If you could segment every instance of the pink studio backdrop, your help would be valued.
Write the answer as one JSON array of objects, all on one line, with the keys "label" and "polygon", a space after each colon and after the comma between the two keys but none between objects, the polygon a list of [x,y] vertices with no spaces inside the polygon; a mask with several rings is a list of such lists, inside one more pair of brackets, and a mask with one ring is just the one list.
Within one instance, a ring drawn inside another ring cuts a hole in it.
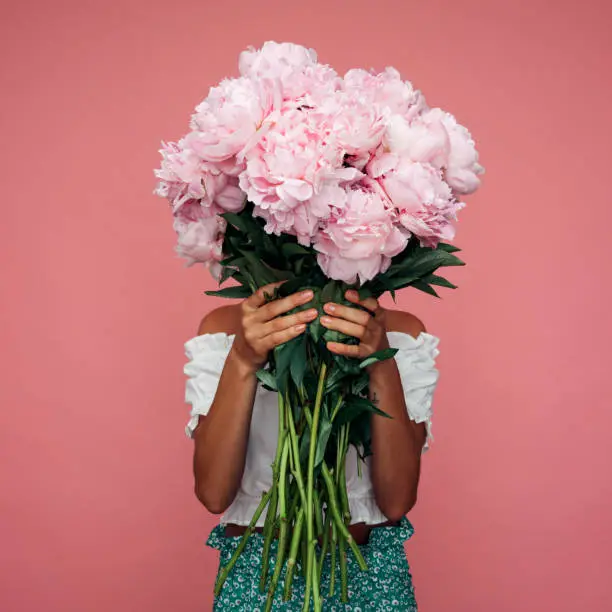
[{"label": "pink studio backdrop", "polygon": [[486,170],[484,186],[463,211],[457,239],[468,266],[448,274],[461,288],[438,301],[412,291],[401,294],[400,306],[418,314],[440,339],[442,377],[436,399],[435,444],[426,457],[419,503],[410,516],[417,532],[407,547],[422,612],[606,611],[612,609],[609,575],[612,561],[609,368],[611,343],[609,270],[611,105],[609,25],[612,11],[608,2],[396,1],[221,2],[186,1],[4,2],[0,29],[2,222],[2,383],[0,387],[0,610],[8,612],[209,611],[217,556],[203,544],[214,522],[192,494],[191,444],[183,434],[188,408],[183,402],[183,342],[195,333],[200,318],[217,303],[201,293],[214,285],[201,268],[186,269],[173,252],[174,235],[165,203],[151,196],[160,140],[177,138],[185,131],[192,108],[221,77],[235,73],[239,50],[269,39],[305,43],[336,68],[397,66],[435,104],[449,110],[474,132]]}]

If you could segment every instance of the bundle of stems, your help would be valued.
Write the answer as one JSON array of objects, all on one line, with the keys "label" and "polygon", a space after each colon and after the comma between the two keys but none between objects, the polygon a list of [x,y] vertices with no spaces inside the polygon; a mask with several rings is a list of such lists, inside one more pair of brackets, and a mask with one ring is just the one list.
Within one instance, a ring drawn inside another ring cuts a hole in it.
[{"label": "bundle of stems", "polygon": [[[263,493],[261,501],[233,556],[219,574],[215,587],[215,596],[219,595],[224,583],[251,536],[262,513],[266,510],[266,517],[263,529],[264,542],[260,588],[264,593],[267,589],[266,612],[271,609],[284,570],[283,600],[288,601],[292,596],[292,584],[296,571],[302,571],[305,582],[305,592],[302,611],[321,610],[322,600],[321,579],[325,557],[330,556],[330,581],[328,595],[333,596],[336,588],[336,559],[338,558],[340,570],[340,591],[342,601],[348,601],[347,556],[348,550],[352,551],[360,570],[367,570],[367,565],[358,546],[349,532],[350,514],[346,486],[345,467],[350,435],[350,421],[335,428],[335,436],[329,436],[323,444],[319,429],[323,411],[327,411],[326,420],[333,425],[342,408],[343,399],[341,394],[331,411],[324,400],[329,367],[321,362],[313,405],[308,399],[305,387],[288,386],[284,393],[278,392],[278,444],[272,468],[273,475],[271,489]],[[270,561],[272,542],[276,537],[277,541],[276,557],[272,569]],[[335,454],[335,462],[327,463]]]}]

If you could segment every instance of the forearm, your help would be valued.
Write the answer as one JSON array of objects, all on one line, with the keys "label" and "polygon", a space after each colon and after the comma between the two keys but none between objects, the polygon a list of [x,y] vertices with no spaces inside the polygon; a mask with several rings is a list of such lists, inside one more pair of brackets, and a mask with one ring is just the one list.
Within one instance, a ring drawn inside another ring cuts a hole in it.
[{"label": "forearm", "polygon": [[391,359],[370,366],[370,396],[381,410],[388,414],[391,418],[372,414],[371,428],[372,434],[372,463],[371,470],[373,486],[377,504],[388,518],[396,520],[405,515],[413,506],[416,500],[420,468],[420,459],[425,434],[424,425],[414,423],[409,417],[405,402],[401,379],[395,361]]},{"label": "forearm", "polygon": [[231,504],[239,487],[243,474],[253,405],[257,384],[254,368],[245,364],[232,350],[227,357],[214,400],[206,417],[200,418],[200,422],[194,433],[195,446],[194,455],[194,471],[196,496],[212,513],[221,513]]}]

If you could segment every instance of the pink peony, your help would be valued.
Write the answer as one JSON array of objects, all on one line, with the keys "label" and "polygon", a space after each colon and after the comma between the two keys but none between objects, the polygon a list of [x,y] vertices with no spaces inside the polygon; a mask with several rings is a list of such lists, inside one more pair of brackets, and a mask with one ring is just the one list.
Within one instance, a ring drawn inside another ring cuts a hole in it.
[{"label": "pink peony", "polygon": [[484,169],[478,162],[478,153],[475,148],[475,144],[467,128],[457,123],[454,116],[439,109],[431,109],[430,114],[440,117],[449,135],[450,143],[450,151],[447,165],[445,169],[445,179],[452,189],[459,194],[471,194],[479,187],[481,182],[477,175],[484,174]]},{"label": "pink peony", "polygon": [[429,164],[424,164],[390,154],[382,154],[370,163],[368,170],[371,176],[377,179],[395,208],[401,225],[419,238],[422,245],[435,247],[440,240],[449,240],[453,238],[455,231],[453,223],[456,219],[457,213],[464,205],[455,199],[440,170]]},{"label": "pink peony", "polygon": [[265,119],[280,102],[280,92],[272,81],[257,81],[245,77],[236,79],[225,79],[217,87],[211,88],[209,95],[196,109],[191,121],[192,131],[187,138],[187,144],[202,160],[210,162],[221,162],[233,159],[253,137]]},{"label": "pink peony", "polygon": [[388,66],[383,72],[377,74],[360,69],[349,70],[344,77],[345,90],[358,95],[363,103],[374,105],[383,111],[386,116],[398,114],[405,117],[409,121],[428,108],[423,95],[419,90],[415,90],[409,81],[403,81],[398,71]]},{"label": "pink peony", "polygon": [[448,162],[450,151],[450,139],[441,118],[429,115],[429,110],[410,123],[406,118],[399,115],[392,116],[389,121],[385,138],[385,148],[393,154],[404,157],[414,162],[430,163],[439,168],[445,167]]},{"label": "pink peony", "polygon": [[266,42],[259,51],[251,48],[241,54],[239,64],[241,74],[259,82],[273,82],[281,89],[281,96],[286,108],[294,108],[305,105],[310,106],[318,104],[334,93],[342,88],[342,80],[332,68],[326,65],[317,63],[317,57],[314,50],[290,43]]},{"label": "pink peony", "polygon": [[184,140],[177,143],[163,143],[160,152],[162,156],[161,168],[154,171],[155,175],[159,180],[155,190],[156,195],[167,198],[174,206],[179,206],[186,199],[204,197],[205,193],[201,182],[201,160],[189,149],[184,147]]},{"label": "pink peony", "polygon": [[173,225],[178,237],[176,251],[179,255],[187,260],[187,265],[191,266],[196,263],[203,263],[210,269],[222,259],[222,246],[225,229],[225,221],[217,215],[209,217],[202,217],[196,220],[191,220],[182,216],[175,216]]},{"label": "pink peony", "polygon": [[372,152],[381,144],[386,128],[386,119],[376,106],[365,102],[353,91],[352,93],[341,93],[326,100],[319,110],[330,134],[329,140],[336,148],[350,165],[361,170],[369,160]]},{"label": "pink peony", "polygon": [[246,168],[240,175],[239,185],[257,208],[258,214],[267,218],[276,217],[279,222],[282,214],[292,211],[301,204],[311,199],[329,170],[340,165],[341,159],[336,150],[326,141],[326,134],[314,116],[307,111],[294,109],[286,111],[246,155]]},{"label": "pink peony", "polygon": [[393,256],[401,252],[406,247],[407,237],[394,225],[392,214],[380,196],[372,191],[358,188],[348,190],[345,206],[332,215],[316,238],[314,245],[319,254],[318,262],[325,274],[334,279],[352,283],[358,279],[362,283],[373,278],[378,274],[387,269]]},{"label": "pink peony", "polygon": [[390,152],[404,156],[415,162],[430,163],[436,167],[444,170],[446,180],[456,193],[469,194],[476,190],[480,184],[479,174],[483,173],[484,169],[478,162],[478,155],[468,130],[457,122],[453,116],[439,108],[432,108],[420,115],[410,124],[404,117],[396,116],[390,120],[385,140],[385,144]]},{"label": "pink peony", "polygon": [[175,214],[185,202],[192,200],[199,200],[202,207],[209,208],[213,212],[231,211],[236,212],[243,208],[245,201],[244,194],[238,185],[238,178],[224,173],[216,165],[203,162],[192,150],[186,146],[187,138],[175,143],[164,144],[161,151],[163,159],[161,169],[154,171],[159,180],[155,193],[168,199],[172,205]]},{"label": "pink peony", "polygon": [[280,80],[298,70],[317,65],[317,55],[315,51],[293,43],[277,43],[273,41],[268,41],[258,50],[251,47],[241,53],[239,57],[239,68],[241,75],[256,78],[271,78]]}]

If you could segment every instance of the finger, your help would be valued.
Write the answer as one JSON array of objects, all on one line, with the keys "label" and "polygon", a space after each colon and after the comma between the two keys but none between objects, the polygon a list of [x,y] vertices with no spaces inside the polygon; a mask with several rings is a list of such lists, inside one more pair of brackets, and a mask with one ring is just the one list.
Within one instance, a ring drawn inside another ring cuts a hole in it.
[{"label": "finger", "polygon": [[325,312],[336,317],[344,319],[358,324],[364,326],[368,324],[371,318],[370,314],[360,309],[349,307],[333,303],[325,303],[324,308]]},{"label": "finger", "polygon": [[306,325],[302,323],[284,330],[272,333],[264,339],[264,344],[268,351],[298,336],[305,331]]},{"label": "finger", "polygon": [[254,310],[260,307],[265,304],[267,300],[267,296],[273,294],[275,288],[287,281],[282,281],[274,282],[261,287],[245,300],[244,303],[250,310]]},{"label": "finger", "polygon": [[330,352],[340,355],[343,355],[349,357],[360,357],[360,349],[359,345],[351,345],[335,342],[327,342],[327,347]]},{"label": "finger", "polygon": [[289,328],[304,323],[312,322],[318,315],[318,311],[314,308],[285,316],[279,316],[261,325],[262,336],[266,336]]},{"label": "finger", "polygon": [[272,301],[260,307],[257,311],[256,316],[259,321],[269,321],[299,306],[307,303],[313,299],[313,292],[310,290],[306,290],[301,292],[292,294],[284,298]]},{"label": "finger", "polygon": [[365,332],[365,326],[334,317],[325,316],[320,319],[321,324],[326,328],[338,331],[350,336],[360,339],[362,338]]},{"label": "finger", "polygon": [[345,296],[348,301],[362,306],[368,310],[373,313],[377,312],[379,310],[380,306],[377,299],[373,297],[369,297],[361,300],[357,292],[353,290],[350,290],[346,292]]}]

